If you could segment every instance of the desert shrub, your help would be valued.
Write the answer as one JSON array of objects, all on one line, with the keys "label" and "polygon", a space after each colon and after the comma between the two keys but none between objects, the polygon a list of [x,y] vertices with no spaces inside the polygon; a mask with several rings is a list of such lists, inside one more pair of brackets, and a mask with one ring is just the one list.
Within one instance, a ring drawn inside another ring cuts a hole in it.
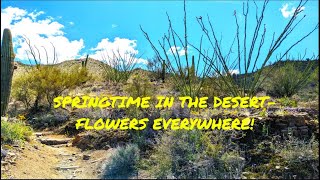
[{"label": "desert shrub", "polygon": [[142,73],[137,72],[133,74],[128,81],[128,83],[125,88],[125,90],[130,96],[134,98],[141,97],[151,96],[154,92],[153,86],[152,85],[149,79],[146,75]]},{"label": "desert shrub", "polygon": [[310,80],[312,84],[314,87],[316,93],[319,94],[319,67],[317,67],[313,72],[310,78]]},{"label": "desert shrub", "polygon": [[102,64],[104,65],[100,65],[102,66],[104,71],[103,76],[105,80],[115,82],[125,82],[127,79],[127,74],[130,74],[127,72],[122,72],[114,68],[113,68],[107,64]]},{"label": "desert shrub", "polygon": [[[32,125],[33,128],[38,129],[53,128],[58,126],[64,123],[69,120],[69,116],[68,112],[58,109],[53,109],[53,110],[41,112],[39,111],[36,112],[38,113],[34,113],[29,117],[28,121],[30,125]],[[87,116],[83,116],[81,117],[85,117]]]},{"label": "desert shrub", "polygon": [[270,94],[277,97],[291,97],[308,84],[310,77],[312,74],[312,69],[310,65],[302,70],[295,67],[294,63],[289,61],[289,62],[285,63],[282,67],[280,67],[275,71],[271,77],[270,84],[271,87],[269,91]]},{"label": "desert shrub", "polygon": [[319,144],[317,140],[313,137],[309,140],[301,140],[297,138],[290,136],[285,142],[279,143],[275,146],[273,148],[278,156],[273,158],[273,163],[277,163],[282,166],[286,167],[287,171],[292,172],[285,177],[285,174],[283,174],[283,178],[294,178],[295,176],[298,178],[304,178],[308,179],[313,178],[319,178]]},{"label": "desert shrub", "polygon": [[2,119],[1,120],[1,144],[2,142],[7,143],[12,143],[15,141],[27,140],[26,139],[27,137],[32,135],[32,129],[28,126],[26,126],[24,122],[18,120],[14,122],[9,122]]},{"label": "desert shrub", "polygon": [[277,100],[280,104],[281,106],[292,107],[297,107],[297,101],[293,99],[291,99],[287,97],[282,97],[284,98],[281,98]]},{"label": "desert shrub", "polygon": [[240,178],[245,161],[245,159],[240,156],[240,151],[233,148],[229,141],[229,138],[222,133],[214,135],[200,131],[179,131],[166,131],[159,141],[159,144],[150,158],[151,164],[150,172],[157,178],[194,178]]},{"label": "desert shrub", "polygon": [[[209,98],[215,96],[219,96],[224,97],[228,95],[228,92],[226,91],[227,87],[226,85],[222,87],[221,87],[223,83],[219,81],[222,81],[221,78],[217,78],[217,77],[212,76],[204,79],[203,86],[201,89],[201,95],[209,97]],[[219,86],[216,84],[220,84]]]},{"label": "desert shrub", "polygon": [[139,150],[137,146],[133,144],[129,144],[124,147],[119,147],[117,148],[115,153],[111,156],[111,158],[110,162],[106,165],[105,170],[103,176],[103,178],[107,179],[122,178],[122,179],[126,178],[126,179],[136,174],[137,172],[137,165],[140,157],[139,156]]},{"label": "desert shrub", "polygon": [[[146,128],[142,130],[130,130],[128,131],[132,140],[132,142],[138,146],[142,154],[144,153],[147,154],[151,151],[150,150],[154,148],[155,140],[156,137],[159,132],[159,131],[154,130],[152,127],[155,119],[159,118],[161,116],[159,111],[160,110],[151,108],[152,109],[144,109],[138,110],[140,109],[135,108],[137,113],[136,114],[132,114],[127,117],[140,119],[147,118],[148,118],[148,122],[146,122]],[[133,112],[134,111],[130,112],[133,113]]]},{"label": "desert shrub", "polygon": [[123,53],[118,50],[116,51],[112,51],[112,54],[102,53],[104,64],[100,65],[103,70],[103,75],[105,79],[111,81],[119,83],[120,82],[126,82],[132,73],[134,68],[137,66],[139,57],[137,57],[137,53],[129,52]]},{"label": "desert shrub", "polygon": [[148,63],[147,66],[148,70],[152,73],[150,75],[152,80],[158,80],[162,78],[162,72],[163,68],[161,63],[157,58],[156,56],[150,59],[148,59]]},{"label": "desert shrub", "polygon": [[36,96],[36,93],[30,89],[32,81],[31,74],[25,74],[23,75],[18,77],[14,79],[13,78],[12,87],[13,87],[11,91],[12,91],[12,98],[13,96],[16,100],[24,102],[23,103],[25,108],[28,109],[31,107],[32,103]]},{"label": "desert shrub", "polygon": [[[37,108],[39,103],[44,100],[49,104],[49,107],[51,107],[54,98],[62,94],[64,90],[73,88],[84,83],[90,79],[90,77],[86,69],[75,67],[68,72],[63,71],[57,67],[50,65],[44,66],[37,66],[33,68],[27,73],[22,76],[18,77],[14,80],[13,87],[13,96],[15,99],[23,101],[25,103],[26,107],[30,107],[32,100],[34,101],[34,107]],[[22,93],[21,90],[25,90]]]}]

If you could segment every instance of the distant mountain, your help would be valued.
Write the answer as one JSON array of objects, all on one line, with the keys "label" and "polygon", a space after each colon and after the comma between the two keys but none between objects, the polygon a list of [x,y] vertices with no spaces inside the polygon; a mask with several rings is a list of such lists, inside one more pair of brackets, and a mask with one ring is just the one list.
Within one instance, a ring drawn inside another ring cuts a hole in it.
[{"label": "distant mountain", "polygon": [[[297,70],[303,71],[309,64],[313,70],[319,67],[319,60],[296,60],[292,61],[288,60],[286,61],[279,61],[273,64],[267,66],[252,73],[249,73],[247,79],[251,79],[254,74],[261,70],[267,72],[271,67],[274,70],[283,66],[288,63],[294,63]],[[97,76],[101,76],[101,75],[104,71],[102,67],[100,66],[106,65],[104,62],[90,58],[89,59],[87,65],[89,72],[90,73]],[[74,60],[67,60],[56,64],[53,66],[58,66],[64,70],[68,70],[73,67],[77,66],[81,67],[81,61],[83,61],[86,59],[76,59]],[[17,67],[21,66],[26,67],[30,66],[31,65],[20,63],[22,62],[15,62]],[[135,70],[134,68],[134,72],[140,71],[144,72],[148,72],[148,70],[145,70],[140,68],[136,68]],[[245,76],[242,74],[234,75],[234,77],[238,79],[241,79]],[[111,68],[112,67],[107,65],[107,67]]]},{"label": "distant mountain", "polygon": [[[103,72],[104,71],[102,67],[101,66],[106,65],[104,62],[90,58],[89,57],[87,65],[87,69],[88,69],[90,74],[97,76],[100,76]],[[56,66],[62,69],[63,70],[67,71],[76,66],[80,68],[81,66],[81,61],[86,60],[84,59],[77,59],[73,60],[67,60],[53,65],[54,66]],[[24,64],[20,62],[15,62],[16,66],[18,67],[17,70],[18,71],[24,71],[22,70],[27,69],[32,65],[26,64]],[[111,68],[111,67],[107,65],[107,67]],[[23,68],[18,68],[20,67],[25,67]],[[48,65],[51,66],[53,66],[52,65]],[[33,64],[32,66],[34,66]]]},{"label": "distant mountain", "polygon": [[[267,72],[272,69],[274,71],[275,71],[280,68],[286,65],[287,64],[294,64],[294,68],[295,66],[296,70],[301,71],[306,70],[304,69],[310,66],[312,70],[315,70],[318,66],[319,68],[319,61],[318,59],[316,60],[294,60],[278,61],[270,65],[268,65],[263,68],[256,71],[252,73],[248,73],[249,78],[250,77],[257,73],[257,72],[262,71]],[[236,77],[241,79],[244,75],[245,74],[240,74],[236,75]]]}]

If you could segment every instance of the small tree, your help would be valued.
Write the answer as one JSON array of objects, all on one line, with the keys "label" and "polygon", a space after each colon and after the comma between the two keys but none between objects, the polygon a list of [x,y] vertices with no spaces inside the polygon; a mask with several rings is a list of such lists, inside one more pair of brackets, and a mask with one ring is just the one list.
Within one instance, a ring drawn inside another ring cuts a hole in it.
[{"label": "small tree", "polygon": [[15,92],[16,98],[23,101],[28,109],[29,105],[30,107],[31,101],[34,95],[35,99],[33,105],[33,110],[37,110],[39,105],[42,100],[46,100],[48,103],[50,108],[53,102],[54,97],[61,95],[63,91],[73,88],[84,83],[92,77],[88,73],[86,66],[78,67],[74,67],[70,72],[66,72],[54,65],[58,61],[57,56],[54,45],[52,45],[54,52],[53,60],[53,64],[49,64],[49,59],[48,54],[46,48],[42,46],[45,52],[46,56],[46,65],[42,63],[41,54],[37,46],[31,44],[30,40],[25,36],[24,39],[30,49],[26,52],[30,63],[30,68],[26,68],[28,74],[23,74],[24,77],[20,77],[14,81],[14,89],[25,89],[24,93],[19,92]]}]

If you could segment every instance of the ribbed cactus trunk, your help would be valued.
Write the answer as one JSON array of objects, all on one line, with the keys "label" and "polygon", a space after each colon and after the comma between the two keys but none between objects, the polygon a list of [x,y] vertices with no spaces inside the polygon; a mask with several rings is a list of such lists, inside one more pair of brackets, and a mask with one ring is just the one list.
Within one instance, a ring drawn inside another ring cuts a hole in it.
[{"label": "ribbed cactus trunk", "polygon": [[196,75],[195,72],[195,63],[194,56],[192,56],[192,60],[191,71],[191,76],[193,79]]},{"label": "ribbed cactus trunk", "polygon": [[165,82],[165,77],[166,71],[165,62],[163,59],[162,66],[161,78],[163,83]]},{"label": "ribbed cactus trunk", "polygon": [[15,55],[13,51],[12,37],[11,33],[9,29],[4,29],[2,42],[1,51],[1,116],[4,116],[7,110],[9,99],[11,88],[12,79],[14,67],[14,61]]},{"label": "ribbed cactus trunk", "polygon": [[82,63],[82,68],[86,68],[89,56],[90,55],[87,55],[85,61],[80,62]]}]

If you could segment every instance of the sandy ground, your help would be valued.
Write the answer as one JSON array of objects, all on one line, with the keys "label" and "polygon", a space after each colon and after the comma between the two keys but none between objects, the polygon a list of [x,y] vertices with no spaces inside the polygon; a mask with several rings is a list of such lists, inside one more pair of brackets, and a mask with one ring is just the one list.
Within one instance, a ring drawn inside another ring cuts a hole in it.
[{"label": "sandy ground", "polygon": [[[91,179],[100,178],[105,164],[112,153],[113,149],[89,151],[82,151],[75,147],[70,146],[70,144],[54,145],[51,146],[42,144],[34,137],[31,142],[27,143],[15,153],[17,157],[14,163],[10,163],[4,167],[1,165],[5,169],[4,174],[2,172],[1,178],[11,178],[26,179],[24,178],[33,179],[49,179],[56,178],[78,179],[82,178]],[[47,135],[46,138],[57,139],[67,138],[62,135]],[[89,155],[89,159],[84,159],[84,155]]]}]

